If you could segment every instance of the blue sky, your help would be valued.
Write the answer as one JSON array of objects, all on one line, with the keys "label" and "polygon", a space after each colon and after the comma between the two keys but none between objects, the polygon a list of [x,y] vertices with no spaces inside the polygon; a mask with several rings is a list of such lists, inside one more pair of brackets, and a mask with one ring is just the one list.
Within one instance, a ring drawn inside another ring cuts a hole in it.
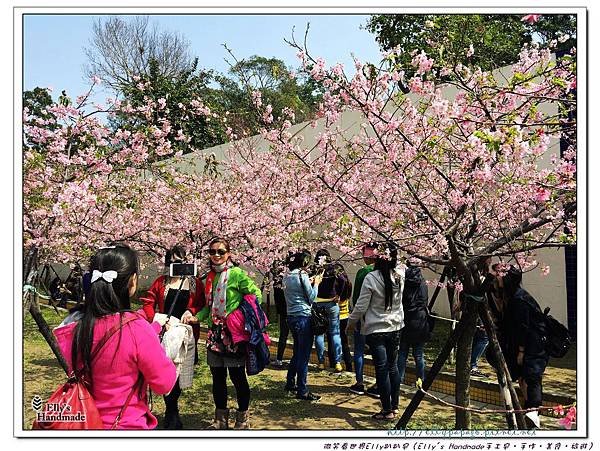
[{"label": "blue sky", "polygon": [[[199,66],[225,72],[228,67],[224,59],[228,55],[221,44],[226,43],[234,52],[238,60],[255,54],[283,59],[288,66],[297,67],[296,51],[284,42],[283,38],[290,38],[294,26],[297,39],[302,41],[306,24],[310,22],[308,45],[310,51],[316,56],[322,56],[328,64],[340,62],[353,73],[351,53],[363,61],[379,61],[379,50],[373,35],[359,28],[367,22],[368,16],[360,15],[156,15],[151,17],[161,28],[180,32],[190,41],[192,54],[199,57]],[[89,45],[93,21],[103,16],[93,15],[25,15],[23,26],[23,73],[24,89],[28,90],[37,86],[53,88],[53,97],[57,97],[62,89],[66,89],[69,95],[73,97],[86,91],[89,86],[83,75],[86,58],[83,48]],[[98,100],[103,99],[109,93],[98,93]]]}]

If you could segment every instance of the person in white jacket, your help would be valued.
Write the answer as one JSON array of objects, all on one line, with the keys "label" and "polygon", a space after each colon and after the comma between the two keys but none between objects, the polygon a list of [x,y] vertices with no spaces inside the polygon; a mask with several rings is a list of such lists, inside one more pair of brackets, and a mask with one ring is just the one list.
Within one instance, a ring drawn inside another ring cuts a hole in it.
[{"label": "person in white jacket", "polygon": [[383,252],[379,251],[375,261],[374,270],[365,277],[360,294],[348,319],[348,332],[353,332],[356,322],[361,321],[361,333],[366,336],[366,341],[371,351],[375,368],[377,385],[379,389],[382,410],[371,417],[378,420],[392,420],[398,412],[400,385],[400,378],[397,366],[397,361],[401,330],[404,326],[402,302],[401,303],[404,280],[404,269],[397,267],[397,250],[393,243],[389,243],[384,246]]}]

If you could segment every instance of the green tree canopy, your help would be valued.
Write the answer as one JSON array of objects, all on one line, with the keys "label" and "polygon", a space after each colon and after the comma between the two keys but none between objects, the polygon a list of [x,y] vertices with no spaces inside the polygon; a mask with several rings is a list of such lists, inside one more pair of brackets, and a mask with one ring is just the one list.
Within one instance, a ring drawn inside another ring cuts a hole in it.
[{"label": "green tree canopy", "polygon": [[[576,42],[576,18],[572,15],[543,15],[535,22],[531,23],[522,20],[523,15],[505,14],[402,14],[392,15],[372,15],[365,28],[375,35],[382,50],[390,50],[399,46],[402,52],[396,63],[406,70],[409,77],[415,72],[411,65],[414,53],[424,51],[440,65],[455,65],[459,63],[478,66],[485,70],[490,70],[510,64],[516,61],[523,45],[535,41],[547,46],[555,38],[557,51],[570,49]],[[474,52],[468,52],[471,45]]]},{"label": "green tree canopy", "polygon": [[[121,95],[135,108],[142,108],[150,103],[160,106],[153,111],[155,117],[147,118],[144,114],[132,115],[118,115],[114,120],[116,126],[123,128],[135,129],[146,126],[150,122],[159,124],[164,117],[170,123],[169,140],[175,148],[176,152],[188,153],[217,145],[225,142],[226,136],[222,124],[218,121],[206,116],[194,116],[186,109],[190,99],[197,97],[203,99],[204,106],[212,110],[219,111],[221,105],[220,94],[209,86],[213,79],[213,72],[197,69],[198,63],[197,59],[192,63],[190,68],[173,75],[164,74],[161,70],[158,60],[150,60],[148,75],[136,75],[132,82],[121,87]],[[185,139],[180,138],[185,135]]]},{"label": "green tree canopy", "polygon": [[282,60],[255,55],[247,59],[237,60],[232,64],[228,75],[216,76],[221,92],[222,108],[231,112],[231,126],[238,132],[249,134],[258,133],[263,119],[257,116],[256,109],[252,104],[252,91],[257,91],[261,93],[263,103],[272,105],[274,118],[280,117],[283,108],[288,108],[293,111],[296,123],[311,119],[317,109],[320,99],[319,88],[314,82],[310,82],[294,75],[292,70],[286,67]]}]

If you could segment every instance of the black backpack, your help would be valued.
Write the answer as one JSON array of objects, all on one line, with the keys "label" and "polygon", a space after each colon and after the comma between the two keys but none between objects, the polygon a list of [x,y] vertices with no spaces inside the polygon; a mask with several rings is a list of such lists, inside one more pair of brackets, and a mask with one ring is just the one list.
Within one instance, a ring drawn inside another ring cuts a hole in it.
[{"label": "black backpack", "polygon": [[570,348],[571,344],[571,338],[567,328],[552,316],[548,314],[550,310],[550,307],[546,307],[544,311],[544,317],[546,332],[546,350],[551,357],[560,358],[565,356]]},{"label": "black backpack", "polygon": [[550,357],[559,358],[564,357],[570,348],[571,342],[571,338],[569,334],[568,329],[557,320],[549,314],[550,307],[546,307],[543,312],[537,302],[529,293],[525,292],[524,299],[533,310],[533,314],[531,318],[533,322],[533,326],[543,341],[545,350]]}]

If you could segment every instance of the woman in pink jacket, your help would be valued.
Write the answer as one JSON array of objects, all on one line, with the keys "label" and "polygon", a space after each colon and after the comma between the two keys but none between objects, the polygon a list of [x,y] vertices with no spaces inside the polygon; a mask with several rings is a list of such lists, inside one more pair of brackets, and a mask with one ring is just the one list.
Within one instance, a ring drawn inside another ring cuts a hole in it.
[{"label": "woman in pink jacket", "polygon": [[[99,250],[91,260],[90,269],[92,276],[91,290],[82,317],[76,322],[57,328],[54,332],[63,353],[70,367],[80,370],[90,384],[90,390],[100,414],[105,429],[111,429],[131,392],[131,400],[124,410],[116,429],[155,429],[158,421],[149,409],[146,395],[148,385],[157,394],[166,394],[172,389],[177,379],[175,367],[162,348],[158,338],[160,327],[158,323],[149,324],[144,315],[131,311],[130,297],[137,291],[138,257],[134,250],[122,243]],[[120,329],[111,336],[92,362],[91,356],[95,347],[115,325]]]}]

